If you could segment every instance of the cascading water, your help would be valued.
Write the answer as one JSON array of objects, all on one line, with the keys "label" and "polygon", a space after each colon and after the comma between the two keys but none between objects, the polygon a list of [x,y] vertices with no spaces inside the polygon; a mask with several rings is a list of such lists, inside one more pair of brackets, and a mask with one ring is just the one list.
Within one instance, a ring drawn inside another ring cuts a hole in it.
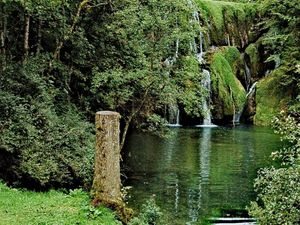
[{"label": "cascading water", "polygon": [[[202,84],[203,88],[207,90],[208,95],[204,100],[202,104],[202,108],[204,115],[203,124],[199,125],[196,126],[198,127],[217,127],[211,121],[212,115],[211,117],[210,104],[211,96],[210,98],[211,88],[211,82],[210,73],[207,69],[202,69],[202,72],[204,76],[202,82]],[[191,50],[194,52],[199,63],[201,65],[205,64],[205,60],[204,57],[205,53],[204,48],[204,38],[200,25],[200,19],[198,11],[191,0],[187,0],[189,5],[193,10],[193,17],[195,21],[199,26],[199,43],[198,47],[197,47],[195,38],[193,41],[194,42],[190,44],[191,46]]]},{"label": "cascading water", "polygon": [[244,61],[245,73],[245,81],[246,91],[250,91],[249,90],[251,83],[251,72],[249,67],[246,62],[244,55],[243,56],[244,60],[242,61]]},{"label": "cascading water", "polygon": [[175,57],[175,61],[178,57],[179,49],[179,39],[177,39],[176,42],[176,46]]},{"label": "cascading water", "polygon": [[247,99],[250,95],[251,96],[252,93],[254,93],[257,83],[256,81],[255,83],[253,83],[251,87],[249,89],[248,94],[247,92],[246,97]]},{"label": "cascading water", "polygon": [[182,126],[180,124],[180,111],[178,107],[173,105],[174,106],[170,105],[172,106],[169,106],[168,110],[169,118],[168,120],[169,122],[168,126],[173,127],[178,127]]},{"label": "cascading water", "polygon": [[[168,126],[173,127],[179,127],[181,126],[179,122],[180,118],[180,111],[177,104],[175,106],[173,105],[172,107],[172,105],[168,107],[168,112],[169,116],[168,120],[169,122]],[[169,57],[165,60],[165,64],[168,66],[172,66],[176,61],[178,57],[179,51],[179,40],[177,37],[175,48],[175,54],[173,57]]]},{"label": "cascading water", "polygon": [[246,96],[246,100],[243,106],[239,111],[234,114],[233,119],[233,123],[234,125],[240,123],[240,119],[244,110],[245,105],[248,100],[249,96],[255,91],[255,89],[257,82],[256,82],[251,85],[251,71],[249,67],[246,62],[245,58],[245,54],[243,54],[244,65],[245,69],[245,88],[247,92]]},{"label": "cascading water", "polygon": [[203,57],[204,57],[205,52],[203,50],[203,45],[204,39],[203,34],[200,30],[199,39],[199,52],[195,55],[197,55],[198,62],[201,64],[205,63],[205,61]]},{"label": "cascading water", "polygon": [[255,91],[257,82],[253,83],[251,87],[249,89],[246,95],[246,101],[243,107],[235,114],[234,113],[233,123],[236,124],[240,123],[240,119],[242,114],[244,110],[245,105],[248,100],[249,96],[251,96],[254,92]]},{"label": "cascading water", "polygon": [[[204,126],[211,125],[211,114],[209,105],[210,95],[211,94],[209,94],[208,98],[205,98],[204,102],[203,100],[202,108],[204,112],[204,117],[203,124]],[[207,70],[203,69],[203,74],[204,76],[202,82],[202,86],[210,93],[211,90],[211,85],[210,72]]]},{"label": "cascading water", "polygon": [[[235,115],[234,113],[233,123],[236,124],[240,123],[240,119],[242,114],[244,110],[245,104],[244,105]],[[257,82],[255,82],[249,89],[249,90],[246,95],[246,100],[247,98],[246,103],[248,99],[248,98],[255,90]]]}]

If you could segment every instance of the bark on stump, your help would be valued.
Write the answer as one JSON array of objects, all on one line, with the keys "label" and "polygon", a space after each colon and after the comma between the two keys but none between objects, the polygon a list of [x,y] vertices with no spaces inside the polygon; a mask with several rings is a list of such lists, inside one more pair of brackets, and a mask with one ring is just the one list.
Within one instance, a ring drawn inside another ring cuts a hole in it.
[{"label": "bark on stump", "polygon": [[120,157],[119,134],[119,122],[120,116],[118,113],[109,111],[102,111],[96,113],[96,143],[95,166],[94,177],[92,189],[95,198],[105,204],[110,204],[117,203],[122,201],[121,194],[120,164]]},{"label": "bark on stump", "polygon": [[91,193],[94,199],[93,203],[96,205],[103,204],[117,211],[122,221],[126,223],[130,218],[132,214],[132,210],[127,208],[122,198],[121,189],[120,166],[120,139],[119,135],[120,131],[120,114],[116,112],[106,111],[101,111],[96,113],[95,119],[96,127],[96,143],[95,164],[93,184]]}]

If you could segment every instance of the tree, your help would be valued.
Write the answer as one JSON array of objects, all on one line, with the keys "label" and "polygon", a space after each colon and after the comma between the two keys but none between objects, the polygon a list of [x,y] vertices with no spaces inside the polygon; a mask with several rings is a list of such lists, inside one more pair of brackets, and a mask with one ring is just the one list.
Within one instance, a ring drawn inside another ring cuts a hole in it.
[{"label": "tree", "polygon": [[[124,144],[127,131],[133,119],[146,118],[151,115],[154,111],[158,111],[165,105],[178,99],[184,88],[180,83],[188,80],[192,77],[183,76],[179,77],[176,73],[181,67],[180,61],[185,58],[183,57],[192,53],[187,50],[193,35],[193,27],[189,21],[192,16],[192,12],[186,3],[178,0],[174,1],[167,0],[163,1],[154,0],[144,1],[115,1],[112,7],[112,13],[106,16],[106,20],[108,21],[103,30],[94,30],[105,34],[110,41],[110,45],[105,50],[105,54],[112,54],[115,61],[113,64],[106,64],[105,55],[97,67],[93,67],[93,91],[97,96],[98,101],[102,101],[107,108],[120,112],[123,117],[125,125],[121,141],[121,149]],[[199,81],[200,74],[198,70],[193,76],[198,78]],[[186,87],[194,91],[194,94],[201,89]],[[176,48],[178,41],[180,44],[180,49]]]},{"label": "tree", "polygon": [[[8,0],[0,3],[1,13],[0,23],[1,53],[2,62],[0,81],[0,109],[1,113],[0,120],[0,177],[13,184],[26,186],[32,188],[69,187],[83,185],[87,186],[91,183],[93,164],[93,155],[94,151],[92,127],[72,101],[70,97],[69,65],[60,59],[56,59],[52,71],[49,71],[49,62],[53,59],[52,55],[56,50],[60,40],[66,41],[71,38],[70,30],[74,31],[74,19],[72,15],[76,14],[81,2],[67,1],[40,1],[34,0],[22,1]],[[68,38],[64,38],[66,33],[68,34]],[[63,57],[67,53],[64,49]]]}]

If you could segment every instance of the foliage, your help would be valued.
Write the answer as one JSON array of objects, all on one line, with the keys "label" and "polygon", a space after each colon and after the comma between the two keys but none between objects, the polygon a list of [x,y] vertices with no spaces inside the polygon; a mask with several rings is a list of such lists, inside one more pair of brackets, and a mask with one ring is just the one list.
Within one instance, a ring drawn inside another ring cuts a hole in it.
[{"label": "foliage", "polygon": [[187,56],[181,58],[179,62],[179,69],[175,72],[174,79],[179,86],[178,95],[178,102],[184,106],[184,109],[187,114],[193,116],[199,116],[204,113],[199,106],[200,106],[205,99],[208,94],[201,83],[202,77],[203,77],[200,71],[199,64],[196,58],[192,56]]},{"label": "foliage", "polygon": [[[0,140],[1,166],[1,176],[12,182],[19,182],[19,184],[25,185],[29,179],[32,183],[27,186],[45,187],[54,186],[65,186],[89,184],[92,176],[93,148],[93,141],[92,128],[89,123],[83,121],[78,111],[74,105],[67,100],[66,93],[62,92],[49,81],[46,81],[40,74],[44,69],[46,60],[42,57],[38,58],[34,57],[28,60],[28,64],[23,66],[17,65],[8,68],[1,78],[0,109],[2,113],[0,117],[1,136]],[[6,175],[4,171],[10,171]]]},{"label": "foliage", "polygon": [[90,206],[89,202],[90,200],[88,194],[80,189],[71,191],[67,194],[60,191],[50,191],[42,193],[28,191],[11,188],[8,187],[2,183],[0,183],[0,224],[6,225],[13,224],[27,225],[32,224],[70,224],[106,224],[113,225],[122,223],[115,219],[115,215],[109,210],[103,207],[97,208]]},{"label": "foliage", "polygon": [[249,210],[250,214],[258,219],[260,224],[276,225],[285,224],[299,224],[300,220],[300,189],[299,185],[300,179],[300,124],[296,119],[283,113],[280,118],[276,118],[274,121],[274,127],[276,128],[276,132],[283,135],[283,140],[287,142],[287,147],[279,151],[272,154],[273,158],[281,160],[281,168],[266,168],[261,170],[258,177],[255,181],[255,187],[258,194],[258,202],[252,202]]},{"label": "foliage", "polygon": [[[198,63],[193,67],[193,71],[189,71],[182,73],[185,63],[190,56],[189,45],[195,35],[193,26],[192,26],[189,18],[193,15],[186,2],[165,0],[166,1],[158,1],[154,0],[145,2],[137,1],[124,2],[120,1],[115,4],[116,12],[107,16],[110,23],[104,26],[105,37],[113,49],[108,50],[117,56],[110,57],[110,61],[115,60],[113,64],[108,64],[104,67],[99,62],[98,66],[93,67],[93,92],[101,105],[106,108],[120,112],[125,123],[125,127],[122,139],[122,144],[125,137],[127,129],[130,125],[136,126],[140,123],[145,122],[150,118],[151,114],[162,112],[165,106],[171,104],[183,103],[185,110],[189,113],[195,115],[199,115],[201,110],[197,106],[194,111],[191,110],[194,99],[201,99],[201,89],[198,81],[200,76]],[[105,55],[102,60],[107,60]],[[189,98],[191,96],[195,97],[193,99]]]},{"label": "foliage", "polygon": [[[110,16],[111,23],[105,27],[105,32],[112,43],[121,42],[121,46],[115,46],[118,50],[115,64],[109,66],[109,69],[98,67],[94,67],[93,77],[94,91],[95,94],[101,94],[100,98],[107,107],[118,110],[126,117],[131,116],[132,112],[138,110],[148,104],[160,103],[171,98],[165,95],[176,93],[176,85],[171,79],[170,68],[163,63],[165,59],[175,54],[175,48],[171,48],[179,38],[183,46],[185,41],[181,38],[186,35],[185,24],[180,23],[188,23],[182,19],[189,14],[187,7],[179,1],[164,1],[161,3],[157,1],[149,1],[148,5],[137,1],[132,1],[124,5],[119,3],[117,12]],[[151,105],[144,107],[150,107],[151,111]],[[178,25],[176,28],[176,20]]]},{"label": "foliage", "polygon": [[[191,12],[186,2],[166,0],[162,1],[153,0],[145,1],[85,1],[38,1],[34,0],[24,1],[7,0],[0,3],[0,49],[1,53],[0,78],[0,94],[1,102],[0,131],[1,177],[15,184],[29,184],[33,188],[89,185],[92,174],[93,156],[93,131],[91,124],[95,111],[106,109],[116,110],[122,114],[122,122],[129,126],[149,122],[149,127],[154,130],[153,126],[159,124],[152,114],[160,113],[165,106],[171,102],[182,102],[189,113],[200,114],[201,109],[191,110],[193,101],[201,97],[201,90],[193,81],[199,81],[201,76],[195,69],[181,77],[178,71],[182,69],[184,58],[189,55],[189,43],[194,35],[194,27],[190,22]],[[176,40],[180,42],[176,56]],[[191,100],[186,96],[194,96]]]},{"label": "foliage", "polygon": [[156,205],[154,200],[153,198],[149,200],[144,204],[143,203],[142,208],[140,214],[139,213],[138,217],[134,217],[130,222],[129,225],[146,225],[150,224],[152,225],[159,224],[159,219],[161,218],[162,214],[159,207]]},{"label": "foliage", "polygon": [[264,41],[267,46],[271,49],[273,53],[282,55],[283,56],[292,50],[296,55],[297,49],[293,48],[299,44],[299,30],[300,18],[298,17],[299,13],[300,7],[297,0],[284,0],[280,1],[272,0],[260,0],[260,9],[263,14],[266,18],[263,23],[263,27],[268,31],[264,37]]},{"label": "foliage", "polygon": [[232,69],[233,73],[237,75],[239,69],[240,71],[241,67],[244,67],[241,57],[241,54],[238,49],[234,46],[227,46],[222,48],[222,52],[225,58],[228,62]]},{"label": "foliage", "polygon": [[[278,76],[280,73],[280,89],[286,89],[290,90],[289,107],[292,107],[297,104],[300,91],[300,74],[297,69],[300,64],[300,55],[299,51],[300,37],[299,28],[300,21],[299,17],[300,7],[297,0],[291,0],[293,1],[285,0],[280,1],[272,0],[259,0],[260,6],[259,8],[262,15],[260,26],[263,33],[262,40],[263,45],[268,56],[267,62],[274,62],[276,70],[269,76]],[[273,109],[276,110],[277,106]],[[276,111],[279,112],[280,108]]]},{"label": "foliage", "polygon": [[169,130],[167,127],[167,121],[163,118],[160,116],[156,114],[153,114],[148,117],[146,122],[141,124],[140,127],[140,129],[144,131],[153,133],[158,135],[159,136],[164,137],[168,135],[169,131]]}]

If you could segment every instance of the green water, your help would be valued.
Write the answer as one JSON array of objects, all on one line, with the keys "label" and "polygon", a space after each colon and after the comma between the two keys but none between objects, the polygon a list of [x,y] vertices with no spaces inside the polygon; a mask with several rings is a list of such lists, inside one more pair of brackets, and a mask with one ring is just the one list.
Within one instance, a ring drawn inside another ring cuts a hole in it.
[{"label": "green water", "polygon": [[166,140],[152,135],[140,133],[133,133],[128,140],[124,162],[127,169],[128,178],[125,184],[133,187],[129,193],[131,197],[128,202],[133,208],[137,208],[153,195],[165,216],[164,224],[201,224],[202,218],[219,215],[222,210],[237,209],[244,209],[255,196],[253,189],[253,182],[258,168],[270,165],[271,161],[269,156],[271,152],[280,148],[280,139],[269,129],[250,126],[241,126],[234,128],[174,128],[172,137]]}]

